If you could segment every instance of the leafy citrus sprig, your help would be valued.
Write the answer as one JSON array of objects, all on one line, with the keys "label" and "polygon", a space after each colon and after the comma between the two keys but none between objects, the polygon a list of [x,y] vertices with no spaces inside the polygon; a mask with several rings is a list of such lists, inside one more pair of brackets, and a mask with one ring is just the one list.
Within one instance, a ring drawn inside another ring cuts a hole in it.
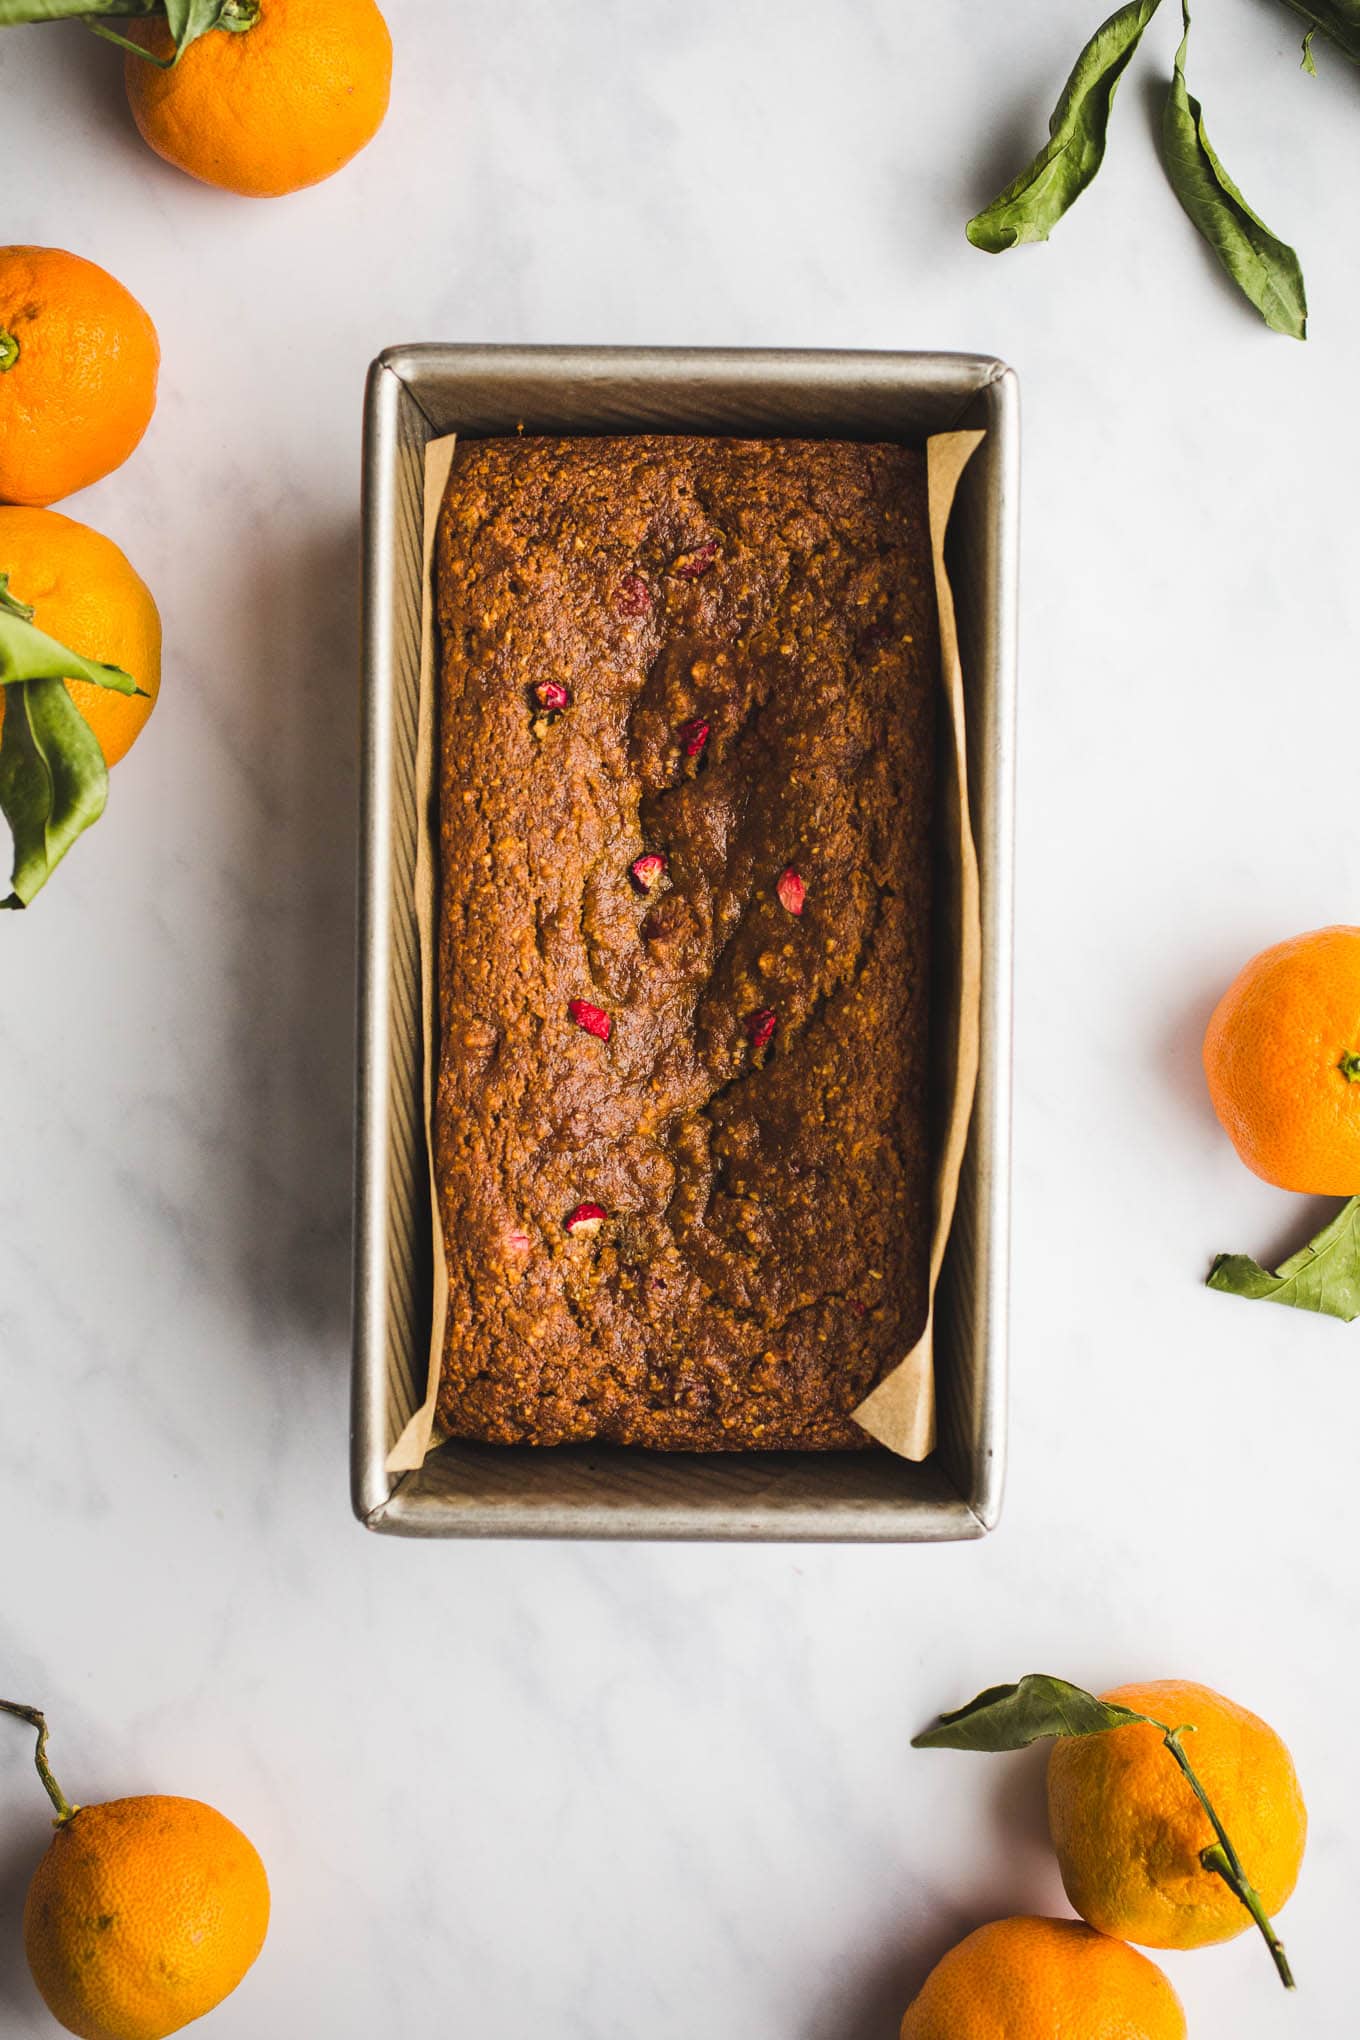
[{"label": "leafy citrus sprig", "polygon": [[1181,1738],[1195,1732],[1192,1724],[1170,1725],[1101,1699],[1067,1681],[1047,1675],[1027,1675],[1017,1683],[988,1688],[963,1708],[941,1715],[935,1727],[913,1737],[913,1748],[945,1748],[993,1753],[1018,1750],[1041,1740],[1089,1736],[1133,1724],[1154,1726],[1207,1816],[1217,1839],[1200,1853],[1201,1865],[1226,1883],[1253,1919],[1266,1941],[1284,1987],[1294,1989],[1294,1980],[1284,1949],[1218,1815],[1186,1755]]},{"label": "leafy citrus sprig", "polygon": [[14,842],[12,889],[0,908],[27,907],[78,837],[102,815],[107,799],[107,768],[99,742],[70,696],[64,681],[74,677],[125,694],[145,693],[123,669],[87,660],[34,626],[32,609],[9,593],[8,574],[0,570],[0,687],[5,688],[5,714],[0,739],[0,810],[9,824]]},{"label": "leafy citrus sprig", "polygon": [[[1115,92],[1162,0],[1129,0],[1100,25],[1080,53],[1050,119],[1050,139],[1026,167],[966,227],[973,245],[993,254],[1044,239],[1096,175],[1103,161]],[[1307,304],[1302,271],[1295,251],[1270,231],[1245,200],[1208,140],[1201,104],[1189,93],[1185,71],[1190,25],[1188,0],[1182,0],[1183,31],[1162,113],[1162,155],[1167,176],[1185,212],[1231,278],[1273,330],[1300,339],[1306,338]],[[1313,72],[1312,40],[1320,31],[1351,59],[1360,62],[1360,0],[1285,0],[1311,24],[1304,45],[1304,67]]]},{"label": "leafy citrus sprig", "polygon": [[[79,20],[101,37],[162,68],[171,68],[198,38],[215,29],[241,34],[254,26],[260,14],[260,0],[0,0],[0,27],[64,20]],[[143,46],[108,25],[112,19],[155,18],[167,26],[175,46],[170,59],[159,59]]]}]

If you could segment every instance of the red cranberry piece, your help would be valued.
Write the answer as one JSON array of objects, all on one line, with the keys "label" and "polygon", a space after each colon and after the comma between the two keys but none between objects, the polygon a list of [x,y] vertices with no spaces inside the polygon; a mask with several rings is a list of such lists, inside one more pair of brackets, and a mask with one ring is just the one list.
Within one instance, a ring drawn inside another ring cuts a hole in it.
[{"label": "red cranberry piece", "polygon": [[591,1236],[597,1233],[607,1217],[605,1210],[597,1204],[588,1202],[578,1205],[564,1220],[565,1231],[572,1236],[582,1235]]},{"label": "red cranberry piece", "polygon": [[798,872],[791,865],[782,872],[776,884],[777,896],[782,906],[793,916],[802,916],[807,887]]},{"label": "red cranberry piece", "polygon": [[648,613],[652,605],[650,590],[641,576],[634,572],[624,576],[619,583],[615,595],[615,607],[618,613],[624,616],[635,617]]},{"label": "red cranberry piece", "polygon": [[673,564],[673,570],[678,576],[690,580],[697,579],[709,570],[715,562],[718,554],[718,540],[711,538],[689,552],[678,557]]},{"label": "red cranberry piece", "polygon": [[768,1045],[774,1034],[777,1022],[777,1016],[774,1009],[761,1009],[747,1016],[746,1028],[752,1047],[757,1051],[762,1050]]},{"label": "red cranberry piece", "polygon": [[568,1013],[573,1022],[584,1031],[603,1041],[609,1041],[612,1025],[609,1014],[597,1006],[582,1000],[574,999],[568,1002]]},{"label": "red cranberry piece", "polygon": [[666,874],[667,862],[665,856],[659,853],[646,853],[634,860],[630,867],[630,876],[639,893],[648,894],[653,893]]}]

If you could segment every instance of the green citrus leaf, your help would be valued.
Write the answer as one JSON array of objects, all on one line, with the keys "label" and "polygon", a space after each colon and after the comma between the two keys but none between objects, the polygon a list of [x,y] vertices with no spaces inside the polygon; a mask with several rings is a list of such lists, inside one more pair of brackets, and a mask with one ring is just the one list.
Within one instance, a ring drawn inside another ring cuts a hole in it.
[{"label": "green citrus leaf", "polygon": [[[163,0],[167,21],[176,46],[177,58],[201,36],[222,25],[225,16],[230,23],[236,23],[243,11],[239,0]],[[251,12],[251,21],[258,9]]]},{"label": "green citrus leaf", "polygon": [[31,613],[8,592],[8,576],[0,572],[0,685],[12,685],[33,680],[78,678],[124,694],[142,694],[135,680],[121,669],[88,660],[39,629],[31,622]]},{"label": "green citrus leaf", "polygon": [[1360,1198],[1352,1198],[1314,1239],[1272,1273],[1246,1255],[1219,1255],[1207,1279],[1209,1288],[1253,1300],[1264,1300],[1329,1315],[1351,1323],[1360,1313]]},{"label": "green citrus leaf", "polygon": [[[63,20],[82,20],[107,40],[167,69],[201,36],[218,27],[240,31],[251,26],[258,17],[259,0],[0,0],[0,27]],[[164,64],[132,41],[105,25],[111,19],[163,17],[175,44],[175,56]]]},{"label": "green citrus leaf", "polygon": [[28,906],[77,838],[102,815],[107,797],[107,769],[98,741],[76,707],[60,677],[16,682],[9,687],[0,746],[0,806],[14,838],[14,866],[11,896],[0,904],[11,908]]},{"label": "green citrus leaf", "polygon": [[63,683],[69,678],[83,679],[124,694],[143,694],[133,677],[118,668],[89,661],[35,627],[31,610],[9,591],[8,574],[0,570],[0,687],[4,687],[6,709],[0,741],[0,806],[14,837],[14,868],[11,894],[0,906],[26,907],[80,834],[102,815],[107,796],[107,771],[100,746]]},{"label": "green citrus leaf", "polygon": [[0,0],[0,27],[71,19],[88,21],[100,17],[116,17],[148,16],[162,11],[161,0]]},{"label": "green citrus leaf", "polygon": [[1303,276],[1295,250],[1275,236],[1247,203],[1215,153],[1206,135],[1201,104],[1188,91],[1184,69],[1190,22],[1188,0],[1183,0],[1184,35],[1179,46],[1163,118],[1163,153],[1169,180],[1186,214],[1215,253],[1223,267],[1272,330],[1302,340],[1306,338],[1307,305]]},{"label": "green citrus leaf", "polygon": [[1027,167],[967,225],[968,240],[986,252],[1002,252],[1020,244],[1046,240],[1053,226],[1094,178],[1103,160],[1109,119],[1117,86],[1161,0],[1130,0],[1098,28],[1080,54],[1050,120],[1050,140]]},{"label": "green citrus leaf", "polygon": [[988,1688],[962,1709],[941,1715],[936,1726],[913,1738],[912,1747],[956,1749],[992,1753],[1018,1750],[1040,1740],[1100,1733],[1148,1718],[1107,1702],[1068,1682],[1048,1675],[1026,1675],[1019,1683]]}]

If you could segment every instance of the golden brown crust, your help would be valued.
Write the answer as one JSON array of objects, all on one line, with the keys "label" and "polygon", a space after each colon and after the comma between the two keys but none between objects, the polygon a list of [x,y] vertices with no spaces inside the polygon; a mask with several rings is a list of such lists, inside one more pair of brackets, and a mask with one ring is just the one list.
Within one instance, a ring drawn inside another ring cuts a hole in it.
[{"label": "golden brown crust", "polygon": [[[437,532],[440,873],[435,1163],[449,1267],[449,1316],[438,1413],[443,1429],[463,1437],[544,1445],[598,1437],[658,1448],[842,1447],[866,1442],[848,1413],[918,1336],[925,1318],[930,1207],[925,1085],[930,803],[938,652],[922,455],[891,445],[641,438],[471,441],[458,448]],[[629,873],[644,852],[667,860],[650,894]],[[582,1203],[605,1212],[599,1227],[566,1224]]]}]

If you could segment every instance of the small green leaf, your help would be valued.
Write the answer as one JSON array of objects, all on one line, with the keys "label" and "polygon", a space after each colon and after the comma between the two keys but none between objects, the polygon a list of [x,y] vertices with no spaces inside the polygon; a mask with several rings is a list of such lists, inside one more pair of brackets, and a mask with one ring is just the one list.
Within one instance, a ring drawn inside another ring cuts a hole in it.
[{"label": "small green leaf", "polygon": [[32,680],[77,678],[129,695],[143,693],[132,676],[117,667],[89,661],[37,628],[30,620],[32,613],[7,592],[8,575],[0,576],[0,663],[0,685],[11,685]]},{"label": "small green leaf", "polygon": [[167,21],[176,45],[176,61],[201,36],[220,27],[240,31],[254,24],[259,12],[257,0],[163,0]]},{"label": "small green leaf", "polygon": [[1046,240],[1053,226],[1094,178],[1103,160],[1109,119],[1117,86],[1160,0],[1130,0],[1098,28],[1080,54],[1050,119],[1050,140],[1027,167],[996,198],[967,224],[967,234],[971,244],[988,252],[1002,252],[1020,244]]},{"label": "small green leaf", "polygon": [[142,17],[162,12],[161,0],[0,0],[0,26],[36,24],[59,20],[91,20],[98,17]]},{"label": "small green leaf", "polygon": [[1090,1735],[1148,1719],[1125,1708],[1107,1703],[1069,1682],[1047,1675],[1026,1675],[1019,1683],[988,1688],[962,1709],[941,1715],[936,1726],[912,1739],[914,1748],[944,1748],[992,1753],[1017,1750],[1044,1739]]},{"label": "small green leaf", "polygon": [[63,684],[70,678],[82,679],[124,694],[143,694],[134,679],[120,668],[89,661],[37,628],[31,620],[33,612],[10,592],[8,572],[0,571],[0,687],[5,688],[5,715],[0,741],[0,811],[9,823],[14,840],[13,892],[0,906],[26,907],[80,834],[101,816],[107,796],[107,772],[100,745]]},{"label": "small green leaf", "polygon": [[1315,34],[1320,33],[1353,62],[1360,63],[1360,0],[1284,0],[1294,12],[1311,24],[1305,42],[1305,68],[1312,70],[1309,47]]},{"label": "small green leaf", "polygon": [[[103,38],[163,68],[170,68],[199,37],[219,27],[240,33],[254,24],[259,12],[259,0],[0,0],[0,27],[63,20],[82,20]],[[165,20],[175,45],[174,57],[165,61],[152,57],[148,50],[106,25],[111,19],[160,17]]]},{"label": "small green leaf", "polygon": [[172,36],[180,49],[215,25],[222,8],[223,0],[163,0],[166,18]]},{"label": "small green leaf", "polygon": [[11,896],[0,904],[10,908],[28,906],[76,839],[102,815],[107,797],[107,770],[99,743],[59,678],[20,681],[9,688],[0,747],[0,810],[7,818],[14,840],[14,866]]},{"label": "small green leaf", "polygon": [[1306,337],[1306,294],[1300,265],[1293,249],[1276,237],[1246,202],[1208,142],[1201,104],[1187,91],[1185,62],[1190,22],[1188,0],[1183,0],[1184,33],[1177,53],[1163,118],[1163,151],[1169,180],[1186,214],[1216,254],[1219,262],[1273,330],[1301,340]]},{"label": "small green leaf", "polygon": [[1352,1198],[1314,1239],[1272,1273],[1245,1255],[1218,1255],[1207,1281],[1209,1288],[1253,1300],[1266,1300],[1296,1308],[1326,1314],[1351,1323],[1360,1313],[1360,1198]]},{"label": "small green leaf", "polygon": [[1310,27],[1304,37],[1301,50],[1301,68],[1311,76],[1317,77],[1317,68],[1313,52],[1313,42],[1317,31],[1316,27]]}]

